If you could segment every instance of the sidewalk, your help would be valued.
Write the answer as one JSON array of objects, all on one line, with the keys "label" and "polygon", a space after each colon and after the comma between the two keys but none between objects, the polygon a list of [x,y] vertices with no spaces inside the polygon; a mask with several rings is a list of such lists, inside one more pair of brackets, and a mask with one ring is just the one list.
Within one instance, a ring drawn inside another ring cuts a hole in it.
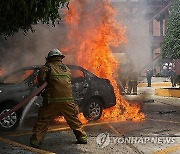
[{"label": "sidewalk", "polygon": [[151,86],[152,85],[151,89],[147,87],[147,83],[146,79],[144,79],[141,81],[142,82],[138,84],[138,86],[140,89],[144,89],[145,91],[145,88],[147,92],[149,90],[152,92],[150,93],[158,96],[171,97],[175,97],[180,98],[180,89],[178,87],[180,86],[176,87],[172,87],[171,85],[172,85],[170,81],[169,82],[169,78],[158,78],[154,77],[152,78],[152,82]]},{"label": "sidewalk", "polygon": [[[165,77],[152,77],[151,84],[152,82],[152,87],[171,87],[171,83],[169,78]],[[140,84],[139,82],[138,87],[146,87],[147,85],[147,80],[145,76],[142,80],[141,78]]]}]

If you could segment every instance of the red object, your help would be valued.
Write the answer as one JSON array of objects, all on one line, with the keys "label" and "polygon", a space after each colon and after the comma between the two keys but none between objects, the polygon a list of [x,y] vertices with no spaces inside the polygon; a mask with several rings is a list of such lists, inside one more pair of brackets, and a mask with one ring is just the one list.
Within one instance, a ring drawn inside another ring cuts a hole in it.
[{"label": "red object", "polygon": [[180,75],[180,59],[176,59],[175,62],[175,69],[176,75]]},{"label": "red object", "polygon": [[7,112],[3,114],[0,115],[0,120],[1,120],[5,117],[16,111],[28,103],[33,97],[37,95],[47,86],[47,82],[46,82],[42,84],[38,89],[33,92],[35,93],[33,93],[22,101],[22,102],[18,104],[11,109]]}]

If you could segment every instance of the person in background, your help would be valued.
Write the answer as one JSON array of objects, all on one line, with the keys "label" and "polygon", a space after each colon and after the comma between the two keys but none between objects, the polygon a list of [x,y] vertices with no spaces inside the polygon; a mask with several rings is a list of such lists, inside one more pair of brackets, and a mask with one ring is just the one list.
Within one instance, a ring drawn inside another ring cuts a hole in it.
[{"label": "person in background", "polygon": [[164,77],[167,77],[168,75],[167,76],[168,72],[168,63],[165,63],[162,68],[162,73]]},{"label": "person in background", "polygon": [[[128,90],[127,94],[137,95],[137,86],[138,82],[137,84],[138,76],[137,72],[136,72],[134,67],[133,64],[130,64],[130,70],[128,80]],[[130,92],[133,91],[132,93]]]},{"label": "person in background", "polygon": [[176,87],[176,83],[175,78],[176,74],[174,70],[173,71],[172,67],[169,67],[168,76],[169,76],[171,81],[172,87]]},{"label": "person in background", "polygon": [[151,87],[151,81],[153,74],[153,73],[152,69],[147,69],[146,73],[147,83],[148,81],[148,86],[146,87]]}]

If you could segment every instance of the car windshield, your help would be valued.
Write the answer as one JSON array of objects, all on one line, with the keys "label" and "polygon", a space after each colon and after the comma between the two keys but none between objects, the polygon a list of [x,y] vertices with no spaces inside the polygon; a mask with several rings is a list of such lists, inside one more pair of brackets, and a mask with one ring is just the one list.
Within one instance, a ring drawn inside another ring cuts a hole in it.
[{"label": "car windshield", "polygon": [[23,71],[16,72],[8,76],[6,76],[3,82],[4,83],[12,83],[10,84],[15,83],[13,84],[17,83],[20,83],[26,79],[32,74],[34,73],[34,70],[21,70]]}]

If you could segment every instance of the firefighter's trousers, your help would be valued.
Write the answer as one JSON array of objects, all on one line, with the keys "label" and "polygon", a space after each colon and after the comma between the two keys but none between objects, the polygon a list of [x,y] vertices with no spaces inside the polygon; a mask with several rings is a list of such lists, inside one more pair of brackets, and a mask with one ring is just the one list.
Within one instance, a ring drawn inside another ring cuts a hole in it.
[{"label": "firefighter's trousers", "polygon": [[78,116],[78,107],[75,103],[71,102],[58,102],[56,103],[51,103],[44,105],[43,106],[39,108],[38,115],[38,119],[33,129],[33,133],[32,137],[38,141],[38,142],[42,142],[44,139],[49,126],[51,121],[54,117],[59,115],[63,115],[71,129],[72,129],[77,139],[80,137],[86,137],[86,134],[84,130],[83,129],[82,123],[79,121]]}]

